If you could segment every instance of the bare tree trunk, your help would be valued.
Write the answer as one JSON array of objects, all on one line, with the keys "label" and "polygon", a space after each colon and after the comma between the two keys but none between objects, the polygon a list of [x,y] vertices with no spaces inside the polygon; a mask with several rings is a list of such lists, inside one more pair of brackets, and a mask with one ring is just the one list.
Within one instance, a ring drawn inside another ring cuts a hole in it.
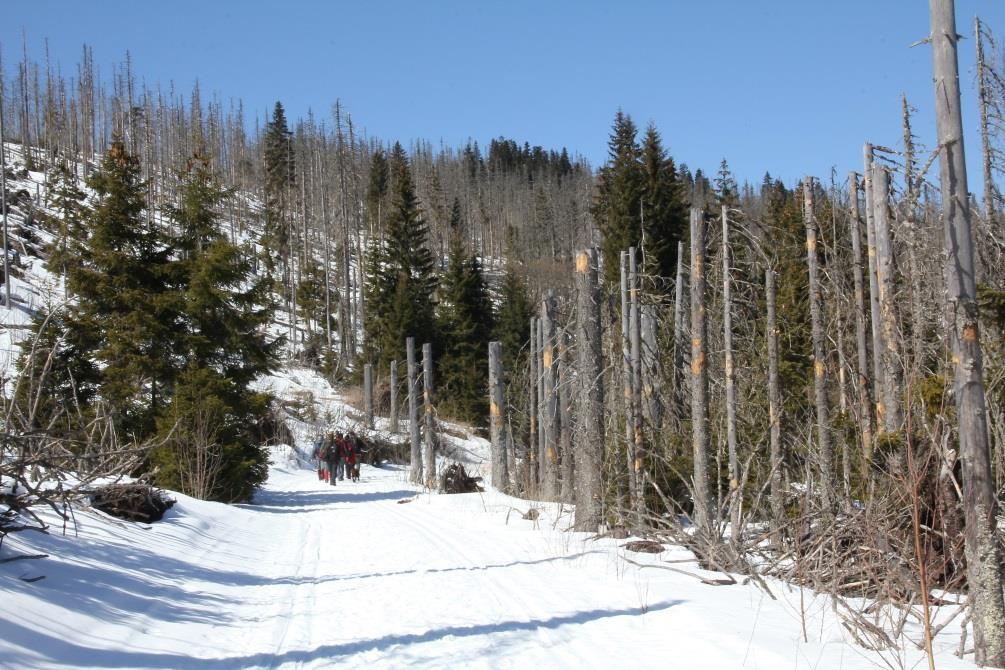
[{"label": "bare tree trunk", "polygon": [[408,407],[409,417],[409,432],[411,455],[410,463],[411,483],[420,484],[424,481],[420,439],[420,429],[419,425],[417,392],[418,374],[415,352],[415,346],[414,337],[406,337],[407,369]]},{"label": "bare tree trunk", "polygon": [[691,412],[692,425],[694,518],[696,526],[703,532],[710,532],[717,515],[713,507],[709,481],[710,459],[709,409],[708,400],[708,379],[705,344],[707,327],[706,322],[705,295],[706,288],[705,269],[706,224],[701,209],[692,208],[690,214],[691,260],[690,294],[691,298]]},{"label": "bare tree trunk", "polygon": [[501,342],[493,341],[488,344],[490,424],[490,434],[492,461],[492,484],[499,491],[507,492],[509,478],[507,466],[507,442],[505,432],[505,391],[503,381],[502,356]]},{"label": "bare tree trunk", "polygon": [[5,128],[4,124],[5,108],[5,91],[2,67],[0,67],[0,174],[0,185],[3,190],[0,194],[3,224],[2,233],[3,267],[4,291],[4,304],[8,307],[12,306],[10,289],[11,277],[9,269],[8,236],[8,212],[6,194],[7,190],[6,167]]},{"label": "bare tree trunk", "polygon": [[683,319],[684,279],[684,242],[678,241],[678,248],[675,291],[673,335],[673,371],[672,378],[673,382],[674,414],[678,422],[684,418],[683,399],[684,395],[683,390],[686,377],[684,373],[684,359],[685,343],[683,333],[684,324]]},{"label": "bare tree trunk", "polygon": [[637,497],[637,483],[635,469],[635,451],[632,372],[631,351],[630,281],[629,274],[629,251],[622,251],[620,255],[621,309],[622,381],[625,434],[626,469],[629,499],[628,504],[630,509],[634,510]]},{"label": "bare tree trunk", "polygon": [[903,374],[899,348],[899,336],[894,305],[895,297],[893,248],[890,229],[889,204],[889,174],[883,167],[874,165],[872,174],[874,221],[874,235],[876,251],[876,262],[883,349],[875,354],[881,358],[884,379],[882,401],[877,408],[886,433],[899,431],[903,425],[903,412],[901,400],[901,392],[903,384]]},{"label": "bare tree trunk", "polygon": [[769,442],[771,472],[770,497],[773,522],[778,530],[786,523],[784,507],[783,474],[783,457],[781,437],[781,417],[782,405],[779,368],[778,335],[776,312],[775,270],[769,266],[765,270],[766,326],[768,362]]},{"label": "bare tree trunk", "polygon": [[855,303],[857,358],[857,384],[859,407],[859,419],[864,467],[867,467],[872,458],[873,420],[871,390],[869,382],[864,288],[863,283],[863,264],[862,257],[857,175],[853,170],[849,175],[850,233],[852,245],[853,279]]},{"label": "bare tree trunk", "polygon": [[813,200],[813,178],[808,176],[803,181],[804,214],[809,282],[812,340],[814,363],[814,382],[818,440],[818,451],[821,481],[821,499],[824,509],[828,511],[832,510],[834,489],[833,446],[831,442],[829,410],[827,395],[828,380],[824,328],[824,319],[818,272],[818,256],[816,223]]},{"label": "bare tree trunk", "polygon": [[874,219],[874,197],[872,180],[873,154],[873,145],[868,143],[864,145],[864,183],[866,215],[867,260],[870,292],[870,303],[872,346],[873,357],[872,362],[872,397],[877,406],[873,408],[879,422],[878,405],[883,391],[884,379],[881,363],[882,352],[884,348],[882,338],[878,283],[876,265],[876,249]]},{"label": "bare tree trunk", "polygon": [[642,411],[641,323],[640,282],[636,247],[631,247],[629,251],[630,346],[631,366],[631,419],[633,442],[632,476],[635,481],[635,496],[632,502],[637,524],[641,526],[645,517],[645,486],[643,465],[645,461],[645,452],[643,440]]},{"label": "bare tree trunk", "polygon": [[425,422],[425,447],[423,457],[423,468],[425,475],[426,486],[431,489],[435,488],[437,475],[435,458],[437,441],[434,408],[433,364],[431,343],[424,343],[422,348],[423,356],[423,398]]},{"label": "bare tree trunk", "polygon": [[399,385],[398,368],[398,360],[393,360],[390,364],[390,432],[397,435],[399,428],[398,388]]},{"label": "bare tree trunk", "polygon": [[539,402],[538,388],[539,366],[537,339],[538,326],[536,317],[531,317],[530,321],[529,360],[529,378],[528,382],[529,398],[528,410],[529,420],[529,429],[526,470],[527,474],[526,486],[528,495],[534,496],[538,489],[538,459],[539,429],[538,424]]},{"label": "bare tree trunk", "polygon": [[947,298],[951,309],[954,382],[962,470],[968,586],[974,635],[975,660],[978,665],[1005,668],[1005,604],[1000,552],[996,535],[997,502],[991,473],[984,391],[982,350],[980,342],[972,238],[960,103],[954,0],[929,0],[938,140],[940,151],[940,178],[945,236]]},{"label": "bare tree trunk", "polygon": [[575,503],[574,482],[575,459],[572,447],[573,439],[572,406],[574,399],[574,381],[575,375],[568,359],[568,333],[563,330],[559,335],[559,366],[558,370],[559,426],[560,501],[568,503]]},{"label": "bare tree trunk", "polygon": [[558,439],[560,430],[557,385],[557,375],[555,309],[555,293],[550,288],[542,301],[539,323],[542,331],[542,370],[543,388],[542,399],[544,438],[542,446],[542,486],[541,495],[544,500],[556,500],[559,494],[558,479]]},{"label": "bare tree trunk", "polygon": [[659,353],[658,335],[659,327],[659,320],[656,304],[645,303],[641,307],[642,367],[642,384],[643,406],[646,415],[645,420],[648,424],[652,434],[658,435],[662,429],[663,415],[663,409],[662,390],[660,381],[662,377],[662,368]]},{"label": "bare tree trunk", "polygon": [[374,423],[373,388],[373,371],[372,364],[366,363],[364,366],[364,382],[363,387],[364,399],[363,403],[364,407],[365,423],[367,428],[372,428]]},{"label": "bare tree trunk", "polygon": [[984,216],[989,225],[993,225],[995,220],[994,196],[996,191],[992,173],[992,163],[989,124],[989,94],[985,61],[983,43],[983,25],[979,18],[975,17],[976,60],[978,96],[980,115],[980,128],[982,151],[983,197]]},{"label": "bare tree trunk", "polygon": [[598,278],[598,256],[595,248],[577,254],[575,279],[577,295],[577,333],[576,337],[578,358],[578,429],[575,473],[576,493],[575,529],[582,531],[596,531],[603,518],[601,478],[604,446],[602,363],[601,299]]},{"label": "bare tree trunk", "polygon": [[722,242],[723,304],[723,312],[725,392],[728,455],[730,490],[735,491],[739,485],[740,476],[737,446],[736,399],[732,337],[731,269],[730,262],[729,225],[727,207],[723,205],[721,210]]}]

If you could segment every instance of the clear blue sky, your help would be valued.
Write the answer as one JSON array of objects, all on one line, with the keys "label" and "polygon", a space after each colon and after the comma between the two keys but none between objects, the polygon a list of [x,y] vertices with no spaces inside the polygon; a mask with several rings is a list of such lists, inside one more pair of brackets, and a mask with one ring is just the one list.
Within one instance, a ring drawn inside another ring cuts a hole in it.
[{"label": "clear blue sky", "polygon": [[[605,160],[607,138],[614,113],[621,106],[641,127],[654,120],[676,160],[713,173],[725,156],[739,178],[758,181],[766,170],[790,182],[809,172],[827,179],[833,165],[842,174],[860,166],[863,141],[896,147],[900,133],[900,96],[903,91],[918,110],[915,130],[925,144],[934,145],[930,49],[909,46],[929,33],[925,0],[733,0],[624,2],[583,0],[400,0],[281,2],[203,0],[137,1],[38,0],[4,3],[0,33],[5,63],[19,58],[23,31],[31,54],[41,61],[46,37],[52,60],[73,74],[83,42],[91,45],[104,78],[129,50],[137,77],[187,90],[198,78],[205,100],[214,90],[223,100],[242,97],[249,112],[263,117],[278,98],[294,119],[309,110],[325,116],[337,97],[368,134],[388,141],[421,138],[456,146],[471,138],[482,144],[499,135],[552,148],[567,147],[597,166]],[[973,38],[961,42],[961,75],[970,165],[977,150]],[[959,32],[972,36],[973,17],[978,14],[1005,40],[1005,3],[1000,0],[957,0]],[[978,190],[979,175],[971,169],[971,190]]]}]

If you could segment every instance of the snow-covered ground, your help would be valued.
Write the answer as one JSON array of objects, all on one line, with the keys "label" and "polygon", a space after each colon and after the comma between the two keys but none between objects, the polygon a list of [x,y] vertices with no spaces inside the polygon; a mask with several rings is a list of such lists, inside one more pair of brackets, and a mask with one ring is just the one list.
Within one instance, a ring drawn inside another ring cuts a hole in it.
[{"label": "snow-covered ground", "polygon": [[[569,532],[570,510],[547,504],[536,522],[521,518],[529,504],[490,490],[483,494],[438,495],[416,489],[401,468],[363,466],[361,481],[325,485],[291,447],[275,448],[269,481],[251,505],[226,506],[180,496],[164,520],[150,525],[118,522],[92,510],[77,510],[75,528],[46,535],[23,533],[6,539],[0,557],[45,552],[50,558],[0,563],[0,666],[7,668],[571,668],[792,668],[839,669],[913,666],[923,658],[917,649],[879,654],[854,646],[834,619],[826,599],[803,592],[804,624],[798,591],[773,582],[775,601],[753,585],[707,586],[684,574],[629,564],[666,565],[697,572],[684,552],[672,549],[658,555],[629,554],[619,541]],[[951,654],[957,638],[947,635],[936,640],[939,669],[974,667]]]}]

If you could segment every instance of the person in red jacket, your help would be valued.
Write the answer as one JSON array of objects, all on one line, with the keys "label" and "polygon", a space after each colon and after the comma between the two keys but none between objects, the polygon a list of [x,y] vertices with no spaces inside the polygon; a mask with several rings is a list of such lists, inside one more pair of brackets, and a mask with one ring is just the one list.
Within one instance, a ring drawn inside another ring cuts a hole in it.
[{"label": "person in red jacket", "polygon": [[355,434],[351,433],[346,436],[344,443],[344,454],[345,468],[351,480],[358,481],[358,452]]}]

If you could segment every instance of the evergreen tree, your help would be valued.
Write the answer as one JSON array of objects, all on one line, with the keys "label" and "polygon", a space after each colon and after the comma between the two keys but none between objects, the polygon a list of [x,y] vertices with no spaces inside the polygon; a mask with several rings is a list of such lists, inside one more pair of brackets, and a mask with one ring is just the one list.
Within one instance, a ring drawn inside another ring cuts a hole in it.
[{"label": "evergreen tree", "polygon": [[377,364],[379,369],[386,370],[392,360],[405,360],[405,338],[413,335],[418,343],[435,342],[434,297],[437,286],[432,255],[427,247],[428,229],[422,216],[406,156],[400,144],[395,143],[390,160],[391,202],[387,215],[385,240],[372,244],[369,254],[366,293],[366,326],[367,339],[364,345],[364,358]]},{"label": "evergreen tree", "polygon": [[88,212],[85,195],[78,185],[76,175],[68,162],[60,159],[55,165],[48,179],[52,185],[47,196],[47,205],[57,214],[42,216],[42,222],[53,234],[53,238],[48,248],[49,257],[45,265],[51,272],[58,273],[65,278],[67,273],[67,267],[78,261],[81,256],[81,246],[87,235],[84,220]]},{"label": "evergreen tree", "polygon": [[488,366],[487,347],[492,331],[493,313],[478,257],[466,252],[463,241],[461,208],[459,200],[454,199],[450,219],[450,241],[447,271],[443,279],[439,309],[439,332],[442,338],[442,349],[438,364],[438,376],[444,408],[459,418],[472,421],[484,420],[487,410],[487,392]]},{"label": "evergreen tree", "polygon": [[267,268],[271,273],[277,265],[277,260],[285,265],[289,254],[289,235],[287,218],[290,211],[290,195],[294,180],[294,161],[291,138],[283,106],[277,101],[274,108],[272,118],[267,124],[264,137],[265,197],[264,209],[265,219],[264,232],[261,240]]},{"label": "evergreen tree", "polygon": [[128,153],[120,140],[115,140],[105,155],[100,168],[87,182],[95,194],[95,203],[88,219],[90,236],[81,251],[80,261],[68,268],[67,286],[78,299],[66,320],[72,342],[94,342],[93,356],[100,365],[100,393],[124,434],[150,435],[159,404],[162,382],[170,379],[173,365],[171,340],[179,329],[177,306],[170,292],[168,265],[171,252],[158,228],[148,226],[144,215],[146,186],[141,179],[139,161]]},{"label": "evergreen tree", "polygon": [[[266,296],[264,280],[255,280],[246,250],[234,245],[220,232],[219,207],[228,194],[218,183],[205,160],[196,157],[182,176],[179,206],[168,209],[179,233],[173,242],[178,259],[170,269],[181,323],[172,345],[181,368],[175,371],[172,401],[158,419],[162,435],[176,434],[155,453],[155,462],[161,466],[159,484],[224,501],[245,500],[267,475],[267,454],[259,444],[254,429],[264,418],[268,408],[268,397],[252,390],[249,384],[275,366],[278,341],[270,341],[264,331],[272,315],[264,305]],[[203,448],[211,451],[219,470],[211,480],[200,479],[203,488],[191,488],[190,478],[196,463],[187,456],[196,443],[201,439]]]},{"label": "evergreen tree", "polygon": [[370,217],[371,230],[381,231],[383,221],[390,176],[388,162],[383,150],[377,149],[372,157],[367,192],[367,210]]},{"label": "evergreen tree", "polygon": [[663,148],[660,136],[654,125],[650,124],[647,128],[641,151],[641,163],[643,175],[642,216],[641,226],[644,237],[639,241],[645,253],[643,271],[662,278],[673,278],[676,272],[678,242],[685,238],[689,222],[687,207],[672,159]]},{"label": "evergreen tree", "polygon": [[640,164],[640,148],[636,140],[637,129],[630,117],[619,110],[616,115],[611,136],[608,143],[609,159],[607,164],[600,169],[597,182],[597,195],[592,211],[603,237],[601,249],[603,257],[604,277],[608,282],[618,283],[620,273],[620,253],[639,242],[641,229],[642,198],[644,190],[644,176]]},{"label": "evergreen tree", "polygon": [[499,301],[493,333],[493,339],[501,342],[504,370],[508,373],[518,368],[526,358],[526,346],[530,337],[529,320],[535,315],[534,306],[529,296],[527,284],[517,271],[515,260],[508,259],[506,272],[499,293]]}]

